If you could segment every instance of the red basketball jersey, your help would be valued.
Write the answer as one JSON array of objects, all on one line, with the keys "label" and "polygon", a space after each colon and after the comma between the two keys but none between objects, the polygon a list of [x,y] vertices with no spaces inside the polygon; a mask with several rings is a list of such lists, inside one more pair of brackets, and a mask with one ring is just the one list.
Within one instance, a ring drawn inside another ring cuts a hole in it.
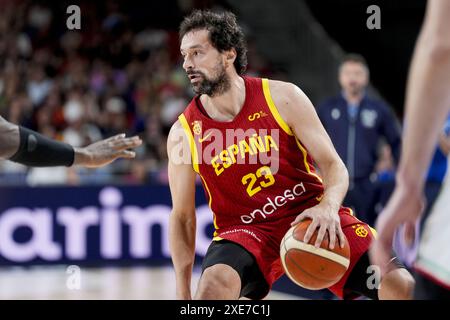
[{"label": "red basketball jersey", "polygon": [[237,226],[247,227],[269,225],[276,226],[276,220],[294,218],[304,210],[318,204],[323,194],[323,183],[315,172],[313,162],[306,149],[296,137],[280,115],[271,97],[268,79],[244,77],[246,92],[244,106],[231,122],[217,122],[208,116],[201,104],[199,97],[195,97],[190,103],[179,119],[189,138],[194,170],[200,175],[211,209],[214,214],[215,236]]}]

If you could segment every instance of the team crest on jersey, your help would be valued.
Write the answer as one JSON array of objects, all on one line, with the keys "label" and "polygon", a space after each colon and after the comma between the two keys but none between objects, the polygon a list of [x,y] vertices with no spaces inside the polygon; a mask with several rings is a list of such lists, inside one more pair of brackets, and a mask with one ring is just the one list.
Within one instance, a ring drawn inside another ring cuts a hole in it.
[{"label": "team crest on jersey", "polygon": [[202,132],[201,121],[200,121],[197,120],[192,123],[192,129],[195,135],[201,135]]},{"label": "team crest on jersey", "polygon": [[355,225],[351,227],[354,229],[355,229],[355,233],[358,237],[362,237],[363,238],[367,237],[368,233],[367,229],[362,225],[358,224]]},{"label": "team crest on jersey", "polygon": [[376,121],[378,117],[378,113],[374,110],[362,110],[361,115],[361,120],[363,125],[367,128],[371,128],[375,127]]}]

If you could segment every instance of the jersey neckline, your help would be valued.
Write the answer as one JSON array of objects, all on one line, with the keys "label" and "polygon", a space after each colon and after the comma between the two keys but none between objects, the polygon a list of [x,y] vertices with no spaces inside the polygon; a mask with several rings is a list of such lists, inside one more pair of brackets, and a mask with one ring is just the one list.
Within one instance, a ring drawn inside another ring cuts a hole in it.
[{"label": "jersey neckline", "polygon": [[202,119],[220,126],[228,126],[235,123],[241,118],[242,118],[248,107],[247,107],[249,99],[249,85],[247,77],[243,76],[240,77],[244,80],[245,92],[245,97],[244,102],[240,110],[236,116],[230,121],[219,121],[214,119],[209,116],[200,99],[200,95],[195,96],[195,106],[200,115]]}]

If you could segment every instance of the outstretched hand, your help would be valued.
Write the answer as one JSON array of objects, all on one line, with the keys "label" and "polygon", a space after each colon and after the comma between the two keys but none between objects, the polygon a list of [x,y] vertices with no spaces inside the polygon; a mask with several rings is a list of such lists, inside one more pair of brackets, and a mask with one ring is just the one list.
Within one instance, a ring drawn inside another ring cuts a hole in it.
[{"label": "outstretched hand", "polygon": [[126,158],[130,159],[135,157],[135,152],[129,150],[137,147],[142,144],[142,140],[137,136],[127,138],[125,134],[119,134],[110,138],[96,142],[83,148],[75,148],[75,156],[74,165],[78,165],[90,168],[102,167],[109,164],[119,158]]}]

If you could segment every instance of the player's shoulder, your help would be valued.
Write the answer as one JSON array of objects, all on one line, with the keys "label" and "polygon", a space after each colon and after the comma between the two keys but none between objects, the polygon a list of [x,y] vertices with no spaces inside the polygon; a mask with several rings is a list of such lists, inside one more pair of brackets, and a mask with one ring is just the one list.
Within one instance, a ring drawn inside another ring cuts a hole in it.
[{"label": "player's shoulder", "polygon": [[170,129],[167,139],[167,149],[169,158],[170,158],[172,149],[181,147],[184,153],[185,152],[190,152],[188,137],[188,135],[185,130],[180,120],[178,118],[178,120],[174,122]]},{"label": "player's shoulder", "polygon": [[272,95],[277,94],[295,93],[295,91],[300,90],[301,90],[298,86],[290,82],[278,80],[268,79],[269,87],[272,94]]},{"label": "player's shoulder", "polygon": [[177,130],[183,129],[183,124],[180,119],[184,118],[185,120],[190,118],[191,116],[195,116],[195,115],[198,110],[197,111],[196,100],[201,98],[200,97],[200,96],[195,95],[191,100],[186,106],[183,112],[179,115],[177,119],[173,124],[171,128],[169,133],[179,131]]},{"label": "player's shoulder", "polygon": [[290,82],[277,80],[269,80],[270,95],[273,102],[276,108],[281,116],[288,125],[290,125],[290,122],[293,117],[300,112],[308,112],[312,109],[308,98],[304,92],[295,84]]},{"label": "player's shoulder", "polygon": [[275,104],[279,108],[289,108],[289,106],[297,106],[304,103],[307,98],[303,91],[295,84],[290,82],[277,80],[273,80],[269,79],[268,82],[271,96]]},{"label": "player's shoulder", "polygon": [[179,137],[181,132],[183,131],[183,128],[180,120],[178,118],[172,125],[169,132],[168,137],[168,143],[171,141],[173,141],[175,137]]},{"label": "player's shoulder", "polygon": [[180,119],[177,119],[172,125],[169,132],[168,136],[169,140],[174,139],[172,138],[180,137],[180,133],[184,133],[184,129]]}]

